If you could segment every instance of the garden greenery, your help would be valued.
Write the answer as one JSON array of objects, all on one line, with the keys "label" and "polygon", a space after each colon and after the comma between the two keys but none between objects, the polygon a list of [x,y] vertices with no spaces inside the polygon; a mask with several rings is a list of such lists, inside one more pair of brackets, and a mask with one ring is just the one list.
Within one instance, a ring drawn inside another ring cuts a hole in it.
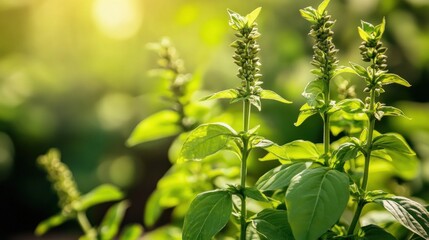
[{"label": "garden greenery", "polygon": [[[386,116],[407,117],[400,109],[380,102],[380,95],[384,93],[386,85],[397,84],[407,87],[411,86],[405,79],[388,71],[387,48],[383,46],[382,38],[386,25],[385,18],[377,25],[362,21],[357,33],[363,41],[359,48],[363,63],[350,62],[350,66],[340,66],[332,28],[336,22],[327,11],[329,0],[324,0],[317,8],[309,7],[300,10],[301,16],[311,24],[309,35],[313,38],[313,58],[311,62],[314,79],[307,84],[302,95],[307,101],[301,108],[295,125],[299,126],[311,116],[319,115],[323,123],[323,143],[315,143],[305,140],[297,140],[280,145],[258,134],[259,125],[250,121],[253,110],[262,111],[262,100],[273,100],[283,103],[292,103],[275,92],[262,88],[261,62],[258,55],[260,48],[258,41],[260,35],[256,19],[260,13],[261,7],[244,16],[228,9],[229,24],[235,32],[236,40],[230,45],[234,49],[233,60],[238,67],[236,88],[224,90],[196,100],[200,93],[199,86],[200,77],[184,73],[183,63],[167,39],[151,46],[159,53],[158,74],[169,82],[169,90],[165,96],[172,109],[163,110],[148,117],[137,125],[127,142],[130,146],[166,137],[177,136],[170,149],[171,168],[158,183],[146,206],[144,219],[147,226],[154,226],[164,209],[174,208],[173,214],[182,227],[164,235],[153,235],[155,239],[209,240],[218,237],[223,239],[236,238],[243,240],[273,240],[292,239],[301,240],[336,239],[429,239],[429,212],[421,203],[403,196],[397,196],[386,191],[368,188],[368,181],[371,176],[371,167],[380,163],[388,164],[400,174],[417,161],[416,154],[399,133],[381,133],[376,130],[376,123]],[[63,164],[51,162],[58,158],[58,152],[52,151],[38,160],[46,170],[60,198],[61,213],[41,223],[35,232],[41,234],[69,219],[77,219],[85,233],[84,239],[111,239],[117,232],[118,225],[105,227],[113,232],[103,238],[104,223],[121,221],[104,220],[99,230],[88,224],[85,214],[87,208],[101,202],[122,199],[122,194],[113,186],[103,186],[86,195],[80,195],[68,170]],[[247,174],[249,156],[254,149],[263,149],[267,154],[259,159],[279,161],[280,165],[266,172],[253,185],[249,185]],[[218,99],[227,99],[232,103],[242,103],[241,129],[236,129],[215,116],[219,114],[216,104]],[[348,80],[340,80],[339,75],[345,78],[355,75],[364,81],[365,99],[356,98],[355,89]],[[388,220],[370,221],[362,214],[366,210],[378,214],[373,208],[386,210],[391,216]],[[119,211],[122,217],[127,202],[121,202],[108,211],[107,218]],[[338,96],[333,95],[332,86],[335,79],[338,85]],[[219,178],[230,182],[226,185],[216,184]]]}]

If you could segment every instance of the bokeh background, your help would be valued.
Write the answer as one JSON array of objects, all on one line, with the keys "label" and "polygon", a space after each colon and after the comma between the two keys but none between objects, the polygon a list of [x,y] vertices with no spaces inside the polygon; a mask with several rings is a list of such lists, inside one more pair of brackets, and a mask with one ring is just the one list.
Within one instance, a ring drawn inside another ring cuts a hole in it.
[{"label": "bokeh background", "polygon": [[[234,39],[233,32],[228,25],[227,7],[243,15],[260,6],[262,11],[258,19],[259,24],[263,81],[265,89],[273,89],[295,103],[287,106],[270,102],[264,103],[261,115],[265,136],[280,144],[299,139],[321,141],[320,119],[311,118],[298,128],[293,125],[304,101],[301,94],[306,84],[314,77],[309,73],[312,50],[308,23],[301,18],[298,10],[310,5],[317,6],[320,1],[307,0],[223,1],[193,0],[0,0],[0,239],[30,239],[37,223],[58,211],[57,200],[43,172],[36,164],[35,159],[53,146],[61,150],[63,160],[72,170],[81,191],[85,192],[102,183],[113,183],[125,191],[132,204],[125,220],[129,222],[141,222],[145,201],[156,186],[156,182],[170,166],[166,152],[173,138],[147,143],[131,148],[125,146],[125,141],[140,120],[166,107],[160,96],[162,83],[147,73],[156,66],[157,55],[146,48],[147,44],[167,36],[178,50],[188,72],[201,74],[204,89],[211,92],[237,86],[236,69],[231,58],[233,49],[228,46]],[[388,86],[382,100],[390,105],[400,107],[413,120],[386,118],[376,126],[380,132],[395,131],[404,135],[419,155],[421,164],[418,176],[412,182],[396,179],[396,186],[411,195],[429,201],[429,0],[332,0],[328,10],[336,20],[334,41],[339,49],[340,64],[347,65],[349,61],[360,62],[359,47],[360,42],[357,31],[361,19],[377,24],[386,16],[387,25],[384,40],[389,49],[387,54],[390,71],[399,74],[414,86],[406,89],[400,86]],[[90,218],[97,221],[106,208],[101,207],[90,212]],[[73,233],[79,229],[71,223],[55,231]],[[359,93],[363,90],[358,79],[350,78]],[[258,177],[264,168],[254,167],[251,173]],[[168,215],[159,224],[168,222]]]}]

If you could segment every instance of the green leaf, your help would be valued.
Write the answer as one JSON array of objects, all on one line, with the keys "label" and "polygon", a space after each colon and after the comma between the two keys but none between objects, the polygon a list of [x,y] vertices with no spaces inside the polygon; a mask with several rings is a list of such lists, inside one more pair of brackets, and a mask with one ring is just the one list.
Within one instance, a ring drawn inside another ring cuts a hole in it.
[{"label": "green leaf", "polygon": [[379,40],[383,34],[385,30],[385,23],[386,25],[385,17],[383,17],[382,22],[382,23],[376,26],[375,26],[374,30],[376,34],[376,36]]},{"label": "green leaf", "polygon": [[226,225],[232,212],[232,196],[227,190],[213,190],[215,191],[210,191],[199,194],[192,202],[184,221],[183,230],[183,235],[182,233],[183,240],[203,240],[210,239]]},{"label": "green leaf", "polygon": [[116,187],[112,185],[108,184],[104,184],[95,188],[86,194],[82,196],[79,200],[74,203],[73,204],[74,209],[77,211],[84,211],[89,208],[95,205],[102,203],[119,200],[123,198],[123,193]]},{"label": "green leaf", "polygon": [[407,87],[409,87],[412,85],[407,81],[398,75],[397,74],[389,73],[384,73],[386,74],[382,74],[377,80],[377,82],[381,82],[383,84],[381,85],[386,85],[394,83]]},{"label": "green leaf", "polygon": [[362,40],[367,41],[370,39],[370,35],[363,29],[360,27],[358,27],[358,31],[359,35],[360,36]]},{"label": "green leaf", "polygon": [[209,100],[220,99],[235,99],[237,98],[239,93],[238,92],[236,89],[228,89],[210,95],[201,99],[201,101]]},{"label": "green leaf", "polygon": [[243,28],[245,24],[245,18],[239,14],[229,9],[227,9],[228,13],[230,17],[229,25],[235,30],[238,30]]},{"label": "green leaf", "polygon": [[272,191],[282,189],[288,187],[292,178],[307,168],[307,164],[303,162],[299,162],[291,165],[282,165],[272,169],[259,178],[255,185],[259,190],[264,191]]},{"label": "green leaf", "polygon": [[351,65],[356,74],[361,77],[365,79],[369,79],[369,76],[366,69],[362,66],[358,64],[351,62],[350,63]]},{"label": "green leaf", "polygon": [[356,74],[355,70],[353,68],[344,66],[340,66],[335,69],[333,74],[333,78],[343,73],[351,73]]},{"label": "green leaf", "polygon": [[251,224],[257,232],[261,239],[266,240],[276,240],[293,239],[293,235],[290,226],[288,223],[287,211],[283,210],[269,209],[265,209],[260,212],[252,219]]},{"label": "green leaf", "polygon": [[306,102],[301,108],[300,111],[297,121],[293,124],[296,126],[299,126],[308,118],[313,115],[317,114],[318,112],[319,111],[315,108],[310,107]]},{"label": "green leaf", "polygon": [[248,27],[252,27],[252,26],[259,14],[261,10],[261,7],[259,7],[257,8],[247,15],[246,15],[245,19],[246,17],[246,22]]},{"label": "green leaf", "polygon": [[377,107],[377,111],[381,111],[383,112],[383,116],[398,116],[403,117],[409,119],[403,112],[403,111],[395,107],[391,106],[385,106],[383,105],[378,108]]},{"label": "green leaf", "polygon": [[301,9],[299,10],[302,17],[313,24],[315,24],[317,23],[316,10],[314,8],[310,7],[305,7],[307,8]]},{"label": "green leaf", "polygon": [[269,202],[268,198],[261,192],[255,187],[246,187],[244,190],[244,194],[248,197],[257,201],[264,202]]},{"label": "green leaf", "polygon": [[370,34],[374,32],[375,31],[375,27],[370,23],[363,21],[361,21],[361,25],[363,30],[367,33]]},{"label": "green leaf", "polygon": [[119,239],[120,240],[136,240],[140,239],[140,238],[143,233],[143,227],[139,224],[133,224],[125,227],[125,228]]},{"label": "green leaf", "polygon": [[286,193],[286,204],[288,211],[288,218],[294,220],[290,222],[293,234],[296,240],[300,240],[317,239],[337,222],[341,216],[347,204],[349,197],[349,179],[345,173],[330,169],[325,166],[320,168],[315,168],[307,169],[294,177]]},{"label": "green leaf", "polygon": [[276,92],[268,90],[262,90],[260,96],[262,99],[273,100],[283,103],[288,104],[293,103],[285,99],[276,93]]},{"label": "green leaf", "polygon": [[272,154],[278,157],[278,159],[293,161],[314,161],[318,160],[320,155],[315,144],[309,141],[300,140],[296,140],[289,143],[285,144],[281,146],[276,145],[272,145],[264,149]]},{"label": "green leaf", "polygon": [[352,113],[363,112],[364,106],[365,106],[363,102],[359,99],[351,98],[350,99],[346,99],[342,100],[335,105],[329,112],[333,112],[341,109],[343,111],[348,113]]},{"label": "green leaf", "polygon": [[161,193],[160,193],[157,188],[150,196],[146,204],[144,214],[144,222],[146,226],[151,227],[154,225],[161,215],[162,212],[164,208],[160,205],[160,201]]},{"label": "green leaf", "polygon": [[370,224],[371,225],[367,225],[361,228],[361,232],[359,234],[360,237],[359,240],[396,240],[396,238],[388,232],[386,231],[382,228],[376,225]]},{"label": "green leaf", "polygon": [[404,154],[415,155],[415,153],[410,147],[405,140],[400,134],[392,133],[386,133],[375,137],[373,140],[372,147],[373,150],[381,149],[385,149],[396,152],[402,153]]},{"label": "green leaf", "polygon": [[324,102],[325,85],[323,81],[319,80],[315,80],[310,82],[309,82],[305,88],[304,92],[302,94],[307,100],[307,102],[310,107],[314,107],[317,108],[323,106]]},{"label": "green leaf", "polygon": [[126,210],[129,206],[129,205],[128,201],[122,201],[118,203],[117,203],[110,207],[103,219],[100,225],[99,230],[100,236],[102,240],[109,240],[114,238],[117,234],[124,216]]},{"label": "green leaf", "polygon": [[394,196],[389,198],[375,200],[375,202],[383,206],[386,210],[390,212],[396,220],[411,231],[420,236],[424,239],[429,239],[429,212],[420,204],[414,201],[404,197],[398,196]]},{"label": "green leaf", "polygon": [[338,147],[333,153],[336,159],[342,163],[344,163],[349,160],[356,158],[359,151],[359,146],[356,146],[356,144],[348,142],[346,142]]},{"label": "green leaf", "polygon": [[319,15],[323,15],[323,14],[325,11],[330,1],[331,0],[325,0],[318,6],[317,11]]},{"label": "green leaf", "polygon": [[195,160],[200,160],[217,152],[226,148],[232,137],[237,136],[237,132],[228,125],[223,123],[212,123],[201,125],[192,131],[188,136],[184,143],[181,151],[180,156],[178,161]]},{"label": "green leaf", "polygon": [[46,233],[46,232],[52,228],[56,227],[62,224],[71,218],[60,213],[50,217],[47,219],[43,221],[38,224],[35,230],[35,235],[40,236],[41,236]]},{"label": "green leaf", "polygon": [[137,125],[126,142],[126,146],[134,146],[138,144],[159,139],[175,135],[181,132],[182,130],[178,123],[180,119],[179,115],[174,111],[169,110],[165,110],[154,114],[143,120]]}]

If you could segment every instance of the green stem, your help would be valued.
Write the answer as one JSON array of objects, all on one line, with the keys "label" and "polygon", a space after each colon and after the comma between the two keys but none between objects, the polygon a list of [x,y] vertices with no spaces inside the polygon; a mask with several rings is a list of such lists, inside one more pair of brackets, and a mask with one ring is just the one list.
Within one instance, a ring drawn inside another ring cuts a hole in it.
[{"label": "green stem", "polygon": [[325,110],[322,117],[324,122],[323,137],[324,152],[325,164],[327,166],[329,165],[330,147],[330,123],[329,119],[330,117],[328,113],[329,108],[331,99],[330,98],[330,88],[329,81],[325,81],[325,89],[326,89],[324,102],[325,100]]},{"label": "green stem", "polygon": [[243,132],[244,130],[242,141],[243,139],[243,144],[241,164],[241,187],[242,191],[241,202],[240,227],[240,240],[246,240],[247,215],[246,199],[246,195],[244,194],[244,190],[246,186],[247,170],[247,159],[249,154],[248,141],[248,135],[247,135],[249,128],[250,124],[250,120],[251,106],[250,101],[246,99],[243,102]]},{"label": "green stem", "polygon": [[84,232],[87,236],[92,238],[95,239],[95,237],[93,229],[85,213],[81,211],[77,213],[77,219],[79,224]]},{"label": "green stem", "polygon": [[[370,103],[368,116],[369,120],[369,124],[367,141],[365,147],[365,154],[364,173],[361,185],[361,188],[365,194],[366,193],[369,175],[369,169],[371,156],[372,146],[372,142],[373,134],[375,127],[375,118],[374,114],[375,98],[376,94],[373,88],[370,93]],[[366,203],[365,199],[360,198],[358,204],[358,205],[348,232],[349,235],[353,234],[356,226],[361,214],[363,208]]]}]

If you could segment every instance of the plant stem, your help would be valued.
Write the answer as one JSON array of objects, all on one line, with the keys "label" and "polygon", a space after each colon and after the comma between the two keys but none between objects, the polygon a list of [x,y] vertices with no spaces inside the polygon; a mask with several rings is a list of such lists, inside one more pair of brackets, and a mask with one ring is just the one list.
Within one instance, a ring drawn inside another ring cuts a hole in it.
[{"label": "plant stem", "polygon": [[240,226],[240,240],[245,240],[246,238],[247,217],[246,196],[244,193],[244,190],[246,186],[247,170],[247,159],[249,154],[248,143],[248,135],[247,135],[249,128],[250,124],[250,120],[251,106],[250,101],[247,99],[243,101],[243,128],[244,134],[242,138],[243,142],[242,156],[241,163],[241,186],[242,192],[241,199],[241,203]]},{"label": "plant stem", "polygon": [[78,222],[85,234],[86,235],[95,238],[95,236],[93,236],[93,229],[85,213],[81,211],[77,213],[77,216]]},{"label": "plant stem", "polygon": [[328,113],[330,102],[330,90],[329,81],[326,81],[325,84],[326,85],[325,89],[327,89],[325,93],[325,100],[324,98],[326,109],[323,113],[323,116],[322,116],[324,124],[323,134],[324,154],[325,161],[325,165],[329,165],[330,145],[330,124],[329,117],[330,117]]},{"label": "plant stem", "polygon": [[[373,110],[374,110],[376,93],[373,88],[370,92],[370,103],[368,116],[369,126],[368,131],[368,135],[365,147],[365,154],[364,173],[361,185],[361,188],[365,194],[366,193],[369,175],[369,168],[371,156],[372,146],[372,142],[373,134],[375,126],[375,118]],[[355,228],[360,217],[363,208],[366,203],[364,198],[360,198],[352,222],[348,231],[349,235],[353,234]]]}]

